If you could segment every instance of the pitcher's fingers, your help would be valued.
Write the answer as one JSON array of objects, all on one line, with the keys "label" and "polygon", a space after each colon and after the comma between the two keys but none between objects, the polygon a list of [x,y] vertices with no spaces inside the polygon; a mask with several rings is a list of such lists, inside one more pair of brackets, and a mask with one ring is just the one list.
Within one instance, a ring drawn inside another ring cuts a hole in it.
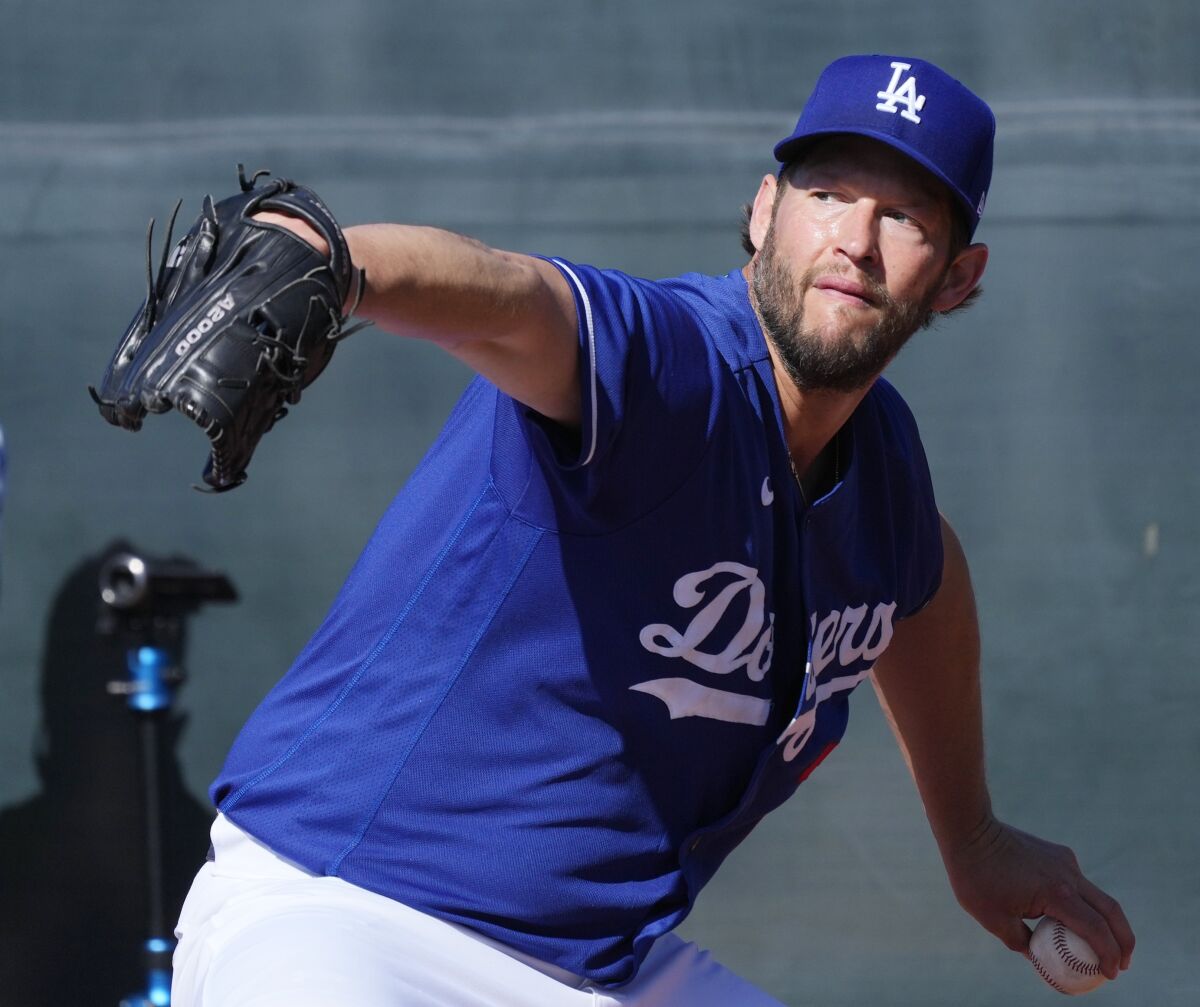
[{"label": "pitcher's fingers", "polygon": [[1136,941],[1130,922],[1117,900],[1085,878],[1080,885],[1080,894],[1105,920],[1119,948],[1119,966],[1121,970],[1129,968]]},{"label": "pitcher's fingers", "polygon": [[1097,957],[1101,972],[1109,979],[1116,978],[1121,955],[1121,949],[1106,919],[1083,896],[1076,887],[1064,882],[1057,886],[1045,903],[1044,914],[1063,923],[1087,943]]}]

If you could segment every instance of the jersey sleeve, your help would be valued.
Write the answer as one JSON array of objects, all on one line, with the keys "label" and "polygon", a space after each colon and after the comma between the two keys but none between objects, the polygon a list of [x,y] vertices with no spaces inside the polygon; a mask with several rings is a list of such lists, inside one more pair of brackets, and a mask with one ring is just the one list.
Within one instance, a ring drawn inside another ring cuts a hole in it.
[{"label": "jersey sleeve", "polygon": [[[567,278],[577,309],[582,418],[578,430],[568,430],[517,402],[501,399],[501,410],[510,409],[516,418],[515,426],[502,415],[497,418],[497,447],[509,465],[514,463],[513,437],[519,433],[537,469],[532,481],[546,483],[558,518],[588,514],[592,524],[634,521],[671,495],[697,466],[704,453],[717,413],[717,398],[722,379],[721,359],[692,309],[664,285],[613,271],[548,259]],[[537,494],[523,491],[525,505],[534,507]]]}]

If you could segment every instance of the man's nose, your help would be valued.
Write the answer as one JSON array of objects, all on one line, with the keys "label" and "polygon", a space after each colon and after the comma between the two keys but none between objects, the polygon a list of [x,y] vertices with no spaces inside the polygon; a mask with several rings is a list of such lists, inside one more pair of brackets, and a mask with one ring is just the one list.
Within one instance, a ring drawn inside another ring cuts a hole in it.
[{"label": "man's nose", "polygon": [[856,263],[875,260],[878,255],[878,219],[875,206],[868,200],[858,200],[850,205],[840,217],[835,237],[838,250]]}]

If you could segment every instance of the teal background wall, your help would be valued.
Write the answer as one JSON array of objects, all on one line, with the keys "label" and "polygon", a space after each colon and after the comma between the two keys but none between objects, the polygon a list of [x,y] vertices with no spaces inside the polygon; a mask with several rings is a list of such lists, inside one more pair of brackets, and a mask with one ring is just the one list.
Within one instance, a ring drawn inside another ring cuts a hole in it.
[{"label": "teal background wall", "polygon": [[[241,722],[313,631],[378,516],[437,431],[467,373],[434,350],[369,330],[348,341],[300,407],[264,441],[245,487],[219,498],[191,492],[205,459],[204,439],[180,419],[161,417],[135,437],[104,425],[87,395],[142,294],[145,221],[235,190],[238,160],[311,183],[346,223],[385,219],[441,224],[507,248],[550,253],[652,276],[739,266],[737,219],[824,63],[847,52],[913,53],[940,63],[992,102],[999,119],[995,184],[979,237],[993,249],[983,300],[967,314],[918,337],[890,372],[920,419],[940,499],[971,555],[983,624],[990,771],[997,810],[1019,826],[1073,846],[1092,878],[1122,899],[1141,939],[1132,972],[1092,996],[1098,1006],[1200,1003],[1199,705],[1200,523],[1195,375],[1200,369],[1193,291],[1200,257],[1200,9],[1186,0],[845,3],[588,0],[423,3],[346,0],[336,5],[5,0],[0,9],[0,421],[9,443],[9,488],[0,540],[0,798],[15,827],[0,830],[0,907],[15,904],[16,876],[45,876],[46,906],[17,930],[8,958],[53,948],[44,966],[62,985],[54,1003],[113,1003],[137,969],[122,939],[84,961],[82,945],[112,928],[77,887],[138,857],[132,721],[102,689],[116,656],[90,641],[88,574],[109,542],[123,536],[150,553],[184,553],[229,574],[242,593],[239,605],[207,609],[191,622],[177,766],[181,822],[206,813],[204,790]],[[796,797],[747,841],[702,898],[685,931],[789,1004],[1002,1005],[1055,1002],[1030,971],[955,907],[904,768],[869,691],[860,691],[848,740]],[[21,818],[54,788],[76,795],[40,817]],[[0,1003],[26,1007],[43,994],[17,994],[0,967]],[[103,896],[136,915],[139,894]]]}]

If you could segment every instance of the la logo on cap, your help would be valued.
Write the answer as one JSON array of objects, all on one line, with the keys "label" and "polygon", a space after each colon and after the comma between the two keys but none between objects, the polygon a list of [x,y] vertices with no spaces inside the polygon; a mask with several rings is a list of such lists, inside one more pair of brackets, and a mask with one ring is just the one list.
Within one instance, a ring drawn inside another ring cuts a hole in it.
[{"label": "la logo on cap", "polygon": [[[920,124],[921,118],[916,114],[924,107],[926,95],[918,95],[915,75],[910,75],[901,84],[901,77],[904,72],[911,69],[911,64],[899,61],[895,61],[890,64],[893,70],[891,80],[886,91],[877,92],[876,97],[882,100],[874,107],[878,110],[894,114],[898,112],[904,118],[916,124]],[[902,111],[897,107],[902,104],[906,107]]]}]

